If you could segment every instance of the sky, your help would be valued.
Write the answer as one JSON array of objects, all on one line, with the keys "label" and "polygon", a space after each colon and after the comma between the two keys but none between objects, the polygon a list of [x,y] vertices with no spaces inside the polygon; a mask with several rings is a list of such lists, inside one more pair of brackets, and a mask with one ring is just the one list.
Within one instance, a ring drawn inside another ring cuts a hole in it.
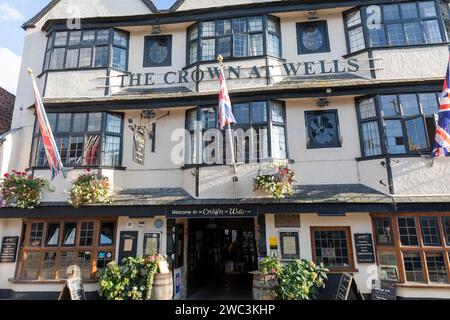
[{"label": "sky", "polygon": [[[20,68],[24,37],[24,31],[21,26],[38,12],[49,3],[49,0],[0,0],[0,86],[15,94]],[[168,9],[176,0],[153,0],[154,4],[161,9]]]}]

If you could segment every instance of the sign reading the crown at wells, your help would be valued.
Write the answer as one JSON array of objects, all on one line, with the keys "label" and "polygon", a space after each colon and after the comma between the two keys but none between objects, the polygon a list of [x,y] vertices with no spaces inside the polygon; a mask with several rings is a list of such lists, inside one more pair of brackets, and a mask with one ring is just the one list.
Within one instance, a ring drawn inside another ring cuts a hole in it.
[{"label": "sign reading the crown at wells", "polygon": [[257,214],[257,209],[254,207],[241,207],[235,206],[225,207],[189,207],[171,208],[167,209],[167,217],[172,218],[209,218],[232,217],[255,217]]},{"label": "sign reading the crown at wells", "polygon": [[0,256],[0,263],[14,263],[16,260],[17,247],[18,245],[19,237],[15,236],[11,237],[3,237]]}]

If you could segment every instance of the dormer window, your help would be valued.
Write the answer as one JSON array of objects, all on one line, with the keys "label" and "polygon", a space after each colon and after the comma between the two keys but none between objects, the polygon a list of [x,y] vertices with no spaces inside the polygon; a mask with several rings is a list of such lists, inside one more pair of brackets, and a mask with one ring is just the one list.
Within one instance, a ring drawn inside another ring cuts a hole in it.
[{"label": "dormer window", "polygon": [[127,32],[113,29],[95,29],[91,30],[84,30],[62,31],[53,32],[49,34],[43,71],[52,70],[84,69],[95,68],[105,68],[110,67],[125,71],[128,69],[128,48],[129,36]]},{"label": "dormer window", "polygon": [[281,57],[281,41],[280,22],[278,18],[270,16],[256,16],[252,17],[243,17],[202,22],[196,23],[189,28],[187,38],[188,48],[187,63],[188,65],[199,62],[215,61],[219,54],[226,58],[241,58],[265,56]]}]

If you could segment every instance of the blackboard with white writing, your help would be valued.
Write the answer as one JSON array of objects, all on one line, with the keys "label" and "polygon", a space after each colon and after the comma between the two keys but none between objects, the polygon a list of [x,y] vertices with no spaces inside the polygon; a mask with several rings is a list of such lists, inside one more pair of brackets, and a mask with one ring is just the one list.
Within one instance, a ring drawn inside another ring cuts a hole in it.
[{"label": "blackboard with white writing", "polygon": [[395,287],[391,287],[391,288],[386,287],[384,288],[376,288],[372,289],[372,293],[371,296],[372,300],[396,300],[396,289]]},{"label": "blackboard with white writing", "polygon": [[59,297],[59,300],[86,300],[85,291],[84,292],[84,287],[80,278],[78,277],[74,277],[67,279],[67,280],[63,288]]},{"label": "blackboard with white writing", "polygon": [[337,292],[336,296],[336,300],[348,300],[349,293],[351,288],[352,280],[353,282],[353,277],[351,274],[347,273],[343,273],[342,276]]},{"label": "blackboard with white writing", "polygon": [[360,263],[375,263],[374,248],[372,239],[372,235],[369,233],[360,233],[358,234],[354,234],[357,262]]},{"label": "blackboard with white writing", "polygon": [[3,237],[0,256],[0,263],[14,263],[16,260],[17,247],[18,245],[19,237],[15,236],[6,236],[8,237]]}]

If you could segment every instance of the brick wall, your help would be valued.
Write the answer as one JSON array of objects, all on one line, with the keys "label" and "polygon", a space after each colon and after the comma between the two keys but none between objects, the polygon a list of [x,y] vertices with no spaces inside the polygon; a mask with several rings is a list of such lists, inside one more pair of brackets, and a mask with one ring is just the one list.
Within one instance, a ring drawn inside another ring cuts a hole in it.
[{"label": "brick wall", "polygon": [[10,130],[11,123],[14,105],[15,100],[15,96],[7,91],[0,87],[0,134],[4,133]]}]

